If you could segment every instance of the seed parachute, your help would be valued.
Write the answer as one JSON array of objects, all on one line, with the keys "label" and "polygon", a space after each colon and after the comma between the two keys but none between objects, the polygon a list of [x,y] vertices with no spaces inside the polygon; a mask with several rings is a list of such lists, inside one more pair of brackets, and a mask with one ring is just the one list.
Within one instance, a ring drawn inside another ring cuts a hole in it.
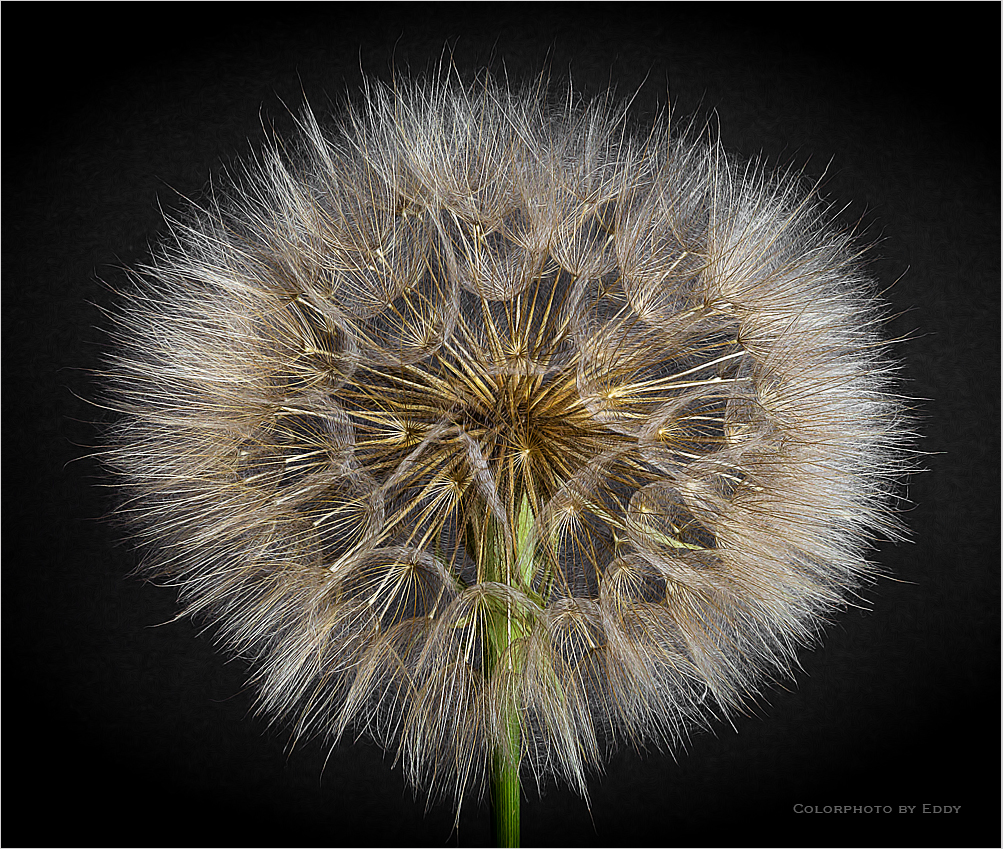
[{"label": "seed parachute", "polygon": [[469,85],[442,80],[371,87],[328,131],[306,110],[295,146],[275,146],[237,178],[175,221],[116,314],[116,350],[106,382],[119,416],[107,455],[126,494],[120,510],[146,548],[145,574],[177,583],[187,613],[213,622],[230,650],[251,659],[262,710],[302,734],[338,739],[348,728],[366,731],[398,754],[412,781],[460,799],[492,775],[560,776],[584,794],[586,773],[616,741],[676,746],[692,725],[738,710],[767,682],[788,673],[797,647],[816,639],[821,622],[875,574],[865,557],[871,539],[899,533],[893,510],[906,433],[881,324],[883,309],[850,236],[827,224],[825,211],[798,179],[734,161],[707,134],[669,131],[668,120],[632,136],[623,109],[552,98],[541,87],[515,92],[484,77]]}]

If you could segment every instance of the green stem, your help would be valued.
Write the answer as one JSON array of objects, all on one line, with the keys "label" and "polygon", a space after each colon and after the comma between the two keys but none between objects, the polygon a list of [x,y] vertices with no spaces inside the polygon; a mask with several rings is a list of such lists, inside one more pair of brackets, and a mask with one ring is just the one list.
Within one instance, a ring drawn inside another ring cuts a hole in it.
[{"label": "green stem", "polygon": [[[520,805],[521,799],[520,766],[521,733],[519,710],[513,694],[506,693],[502,696],[503,702],[498,707],[503,713],[502,722],[506,732],[506,740],[492,753],[491,776],[491,800],[494,841],[498,847],[520,847]],[[513,585],[525,582],[514,571],[517,567],[519,554],[528,542],[529,533],[532,526],[532,514],[528,499],[524,498],[514,523],[515,533],[515,552],[508,552],[503,532],[496,522],[487,520],[486,535],[481,551],[481,571],[485,578]],[[498,664],[516,662],[510,649],[512,642],[520,637],[520,623],[510,608],[499,608],[492,616],[488,628],[488,652],[492,674],[499,674]]]},{"label": "green stem", "polygon": [[[520,802],[520,729],[518,708],[505,692],[497,708],[503,713],[502,722],[506,732],[506,740],[492,753],[491,776],[491,804],[495,845],[502,847],[520,846],[519,806]],[[500,664],[514,662],[509,648],[514,637],[516,624],[513,620],[513,612],[504,606],[493,611],[487,629],[491,676],[501,676]],[[489,529],[488,543],[484,550],[486,573],[496,580],[505,582],[505,548],[503,535],[496,526]]]},{"label": "green stem", "polygon": [[509,736],[510,752],[498,751],[494,755],[492,767],[492,812],[494,839],[495,845],[499,847],[520,847],[520,801],[521,791],[518,756],[520,741],[520,728],[517,714],[509,717]]}]

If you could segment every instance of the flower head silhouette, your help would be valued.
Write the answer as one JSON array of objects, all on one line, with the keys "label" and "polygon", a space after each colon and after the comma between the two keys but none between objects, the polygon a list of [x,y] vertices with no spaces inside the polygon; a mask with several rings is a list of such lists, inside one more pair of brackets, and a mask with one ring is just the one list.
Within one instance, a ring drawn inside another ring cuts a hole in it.
[{"label": "flower head silhouette", "polygon": [[737,164],[713,141],[669,133],[664,122],[637,140],[608,105],[555,105],[540,91],[517,94],[484,78],[472,86],[439,82],[373,88],[330,134],[306,111],[298,150],[273,150],[209,203],[177,221],[118,317],[118,352],[109,378],[122,418],[113,434],[110,458],[133,498],[122,508],[151,547],[146,573],[177,581],[188,611],[215,621],[231,650],[252,658],[263,711],[292,722],[296,734],[339,735],[359,726],[399,752],[411,780],[460,796],[485,776],[558,773],[579,789],[610,738],[677,744],[690,724],[739,707],[767,678],[785,673],[799,644],[873,572],[864,556],[872,533],[896,533],[890,508],[904,434],[878,326],[881,308],[849,237],[826,225],[820,206],[791,179]]}]

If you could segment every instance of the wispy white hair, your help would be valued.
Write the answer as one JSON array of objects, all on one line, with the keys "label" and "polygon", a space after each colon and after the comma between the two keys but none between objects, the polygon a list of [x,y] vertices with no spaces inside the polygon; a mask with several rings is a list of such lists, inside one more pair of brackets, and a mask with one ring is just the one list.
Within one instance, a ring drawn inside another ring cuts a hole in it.
[{"label": "wispy white hair", "polygon": [[177,582],[188,612],[212,620],[229,649],[251,659],[263,711],[291,722],[296,735],[363,729],[398,751],[412,780],[461,796],[483,776],[492,752],[510,747],[536,777],[557,772],[584,793],[584,772],[616,738],[675,746],[694,723],[741,708],[766,681],[788,673],[797,649],[875,573],[865,556],[872,536],[898,533],[892,507],[906,440],[877,298],[850,236],[827,223],[824,209],[796,177],[737,163],[706,135],[670,132],[664,120],[638,138],[609,104],[552,100],[541,87],[517,93],[484,77],[469,86],[443,81],[377,85],[328,132],[305,110],[295,147],[275,147],[201,207],[176,221],[117,316],[118,349],[108,379],[121,416],[108,453],[129,496],[120,509],[149,548],[145,573]]}]

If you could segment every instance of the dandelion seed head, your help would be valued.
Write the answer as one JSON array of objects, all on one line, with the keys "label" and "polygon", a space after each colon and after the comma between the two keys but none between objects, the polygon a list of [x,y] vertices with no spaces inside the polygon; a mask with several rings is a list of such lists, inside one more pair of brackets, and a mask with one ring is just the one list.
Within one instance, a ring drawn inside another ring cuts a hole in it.
[{"label": "dandelion seed head", "polygon": [[305,735],[364,729],[398,753],[412,780],[460,797],[483,776],[492,752],[513,747],[508,717],[519,717],[518,759],[540,779],[555,772],[584,793],[584,776],[614,740],[675,746],[712,715],[738,710],[768,680],[788,673],[797,646],[813,640],[821,620],[875,573],[865,556],[872,535],[898,532],[891,509],[906,435],[878,327],[881,309],[849,238],[826,223],[817,203],[792,179],[733,162],[713,140],[656,126],[642,139],[629,136],[623,115],[602,104],[556,106],[539,91],[515,93],[485,78],[469,86],[439,81],[372,88],[331,132],[303,113],[299,148],[287,156],[274,149],[214,201],[172,224],[172,238],[160,247],[119,315],[118,350],[108,378],[121,416],[109,455],[131,497],[122,508],[151,552],[147,573],[177,580],[188,612],[212,619],[230,649],[253,660],[262,709]]}]

